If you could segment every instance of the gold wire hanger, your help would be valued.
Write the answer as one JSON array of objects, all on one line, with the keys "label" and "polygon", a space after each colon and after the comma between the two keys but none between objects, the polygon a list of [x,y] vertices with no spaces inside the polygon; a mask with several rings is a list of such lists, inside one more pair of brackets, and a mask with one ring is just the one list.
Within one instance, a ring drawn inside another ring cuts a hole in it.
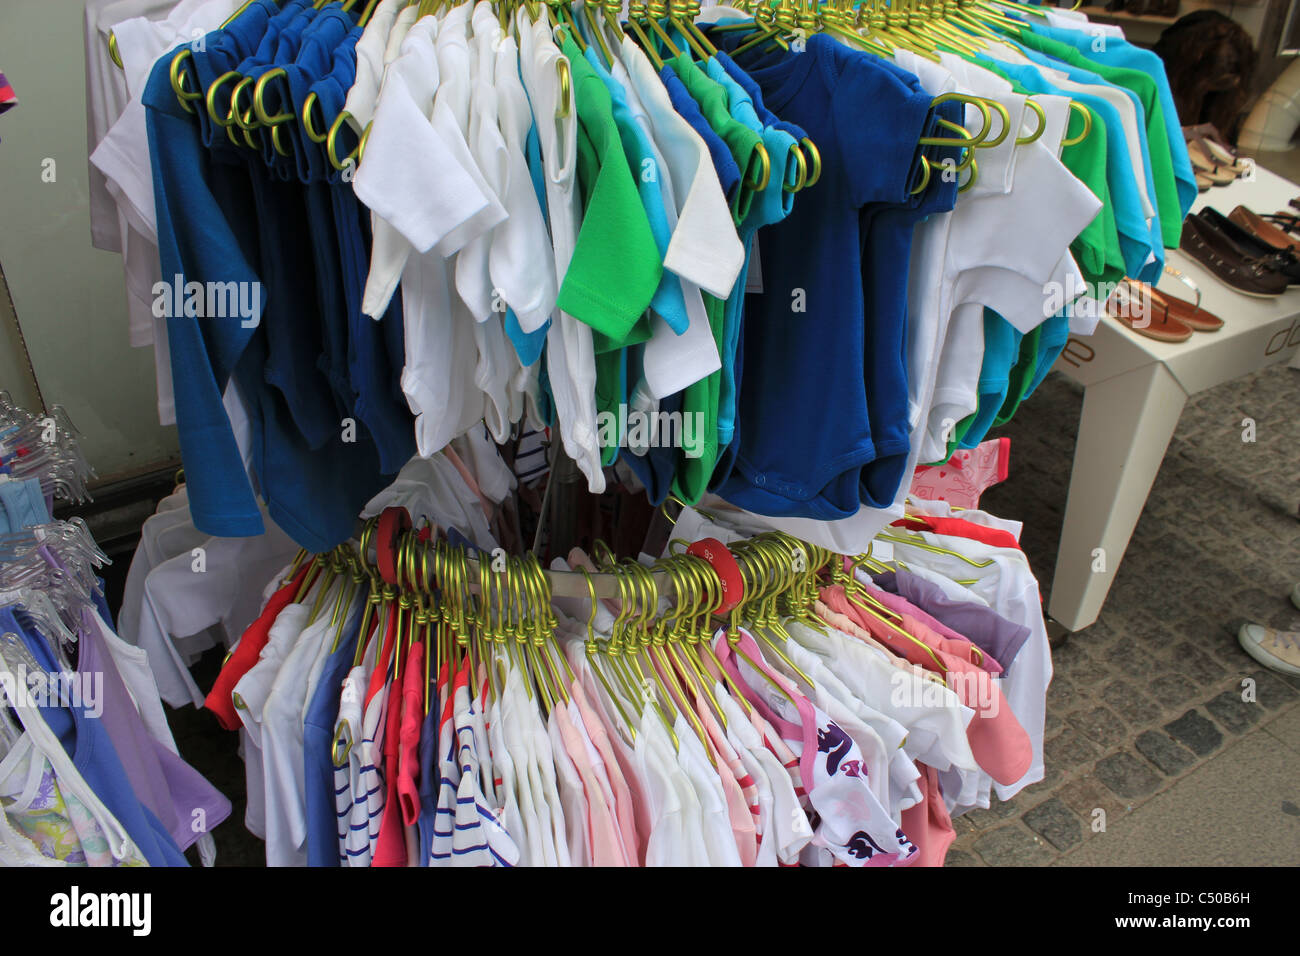
[{"label": "gold wire hanger", "polygon": [[648,12],[648,4],[643,0],[638,0],[629,6],[629,22],[639,22],[650,27],[651,31],[670,52],[672,57],[680,57],[683,53],[676,46],[657,20],[651,17]]},{"label": "gold wire hanger", "polygon": [[[656,633],[656,640],[663,640],[669,654],[683,677],[691,686],[697,702],[703,697],[723,727],[727,727],[727,719],[710,686],[712,679],[705,670],[698,656],[698,640],[694,644],[684,641],[685,634],[681,626],[684,618],[686,594],[686,572],[679,562],[670,559],[664,568],[674,591],[673,624],[672,629],[666,629],[667,615],[662,618]],[[694,603],[698,603],[698,592]]]},{"label": "gold wire hanger", "polygon": [[593,40],[595,41],[601,57],[607,68],[612,69],[614,61],[612,54],[593,12],[593,8],[598,6],[597,0],[584,0],[582,7],[583,17]]},{"label": "gold wire hanger", "polygon": [[[710,642],[712,635],[708,609],[716,606],[721,597],[717,578],[703,570],[707,563],[692,554],[662,559],[655,565],[671,571],[677,596],[673,629],[679,644],[684,643],[690,652],[688,656],[703,678],[705,688],[711,682],[718,680],[718,673],[733,695],[740,695],[739,689],[714,655],[712,669],[704,665],[703,651],[713,654]],[[726,718],[710,690],[708,697],[714,704],[720,718]],[[750,704],[741,696],[742,706],[749,713]]]},{"label": "gold wire hanger", "polygon": [[[782,0],[776,7],[756,6],[752,11],[755,26],[761,28],[755,36],[735,48],[732,52],[733,59],[751,49],[757,49],[769,42],[776,43],[784,48],[789,48],[784,36],[793,31],[796,22],[793,9],[787,0]],[[732,27],[744,29],[745,25],[738,24]]]},{"label": "gold wire hanger", "polygon": [[815,684],[786,654],[784,650],[770,635],[774,633],[787,641],[791,638],[781,622],[778,610],[779,599],[796,585],[798,575],[794,568],[794,555],[775,539],[766,539],[761,537],[750,540],[750,550],[770,580],[770,585],[760,597],[757,612],[750,630],[760,642],[766,644],[777,657],[810,688],[815,688]]},{"label": "gold wire hanger", "polygon": [[635,601],[642,602],[642,611],[635,619],[633,634],[643,649],[653,671],[679,712],[683,716],[699,738],[707,753],[709,749],[706,732],[698,715],[690,705],[690,699],[686,689],[679,680],[679,676],[661,641],[653,639],[650,624],[656,615],[658,600],[658,593],[653,578],[645,568],[635,562],[628,562],[624,565],[628,572]]},{"label": "gold wire hanger", "polygon": [[[562,651],[557,648],[555,637],[556,622],[551,612],[550,589],[544,573],[534,555],[529,554],[524,558],[518,558],[516,568],[520,586],[519,598],[527,600],[519,604],[522,626],[528,632],[558,697],[567,706],[571,701],[569,688],[574,676]],[[555,661],[557,649],[565,675],[561,675]],[[532,611],[531,615],[525,614],[526,610]]]},{"label": "gold wire hanger", "polygon": [[[204,99],[204,92],[188,92],[184,89],[185,78],[190,74],[181,72],[186,59],[192,57],[193,50],[187,45],[174,55],[169,66],[169,79],[174,93],[183,109],[189,112],[194,112],[191,102],[197,99]],[[254,0],[246,0],[217,29],[224,30],[254,4]],[[113,45],[117,45],[114,37]]]},{"label": "gold wire hanger", "polygon": [[716,56],[717,50],[704,33],[695,22],[694,18],[698,15],[700,8],[698,0],[670,0],[669,7],[670,19],[684,34],[692,36],[698,49],[702,49],[705,53],[704,60]]},{"label": "gold wire hanger", "polygon": [[893,542],[908,545],[936,553],[943,553],[955,557],[976,568],[986,568],[995,562],[992,558],[978,561],[956,551],[915,539],[909,536],[899,536],[883,533],[876,536],[880,540]]},{"label": "gold wire hanger", "polygon": [[[840,586],[844,588],[846,600],[865,614],[880,621],[883,626],[898,636],[915,645],[926,653],[939,669],[941,673],[947,673],[948,668],[939,658],[933,649],[906,631],[898,624],[888,619],[871,607],[866,607],[854,601],[849,595],[848,589],[842,580],[838,581],[833,580],[831,586]],[[863,629],[870,637],[870,631]],[[898,657],[897,652],[891,651]]]},{"label": "gold wire hanger", "polygon": [[601,652],[596,639],[594,624],[597,614],[597,597],[594,583],[589,572],[584,568],[579,568],[580,573],[584,576],[590,595],[591,609],[587,622],[587,636],[584,646],[589,668],[603,688],[607,697],[618,712],[631,739],[635,740],[636,728],[623,707],[620,695],[615,693],[604,670],[598,665]]},{"label": "gold wire hanger", "polygon": [[[746,593],[732,610],[729,621],[724,628],[726,639],[732,651],[744,658],[760,675],[780,693],[788,699],[792,705],[797,705],[788,690],[761,667],[740,647],[739,612],[749,598]],[[707,568],[706,573],[718,582],[720,595],[721,579],[711,564],[700,559],[703,563],[702,569]],[[744,575],[744,568],[742,568],[742,578]]]},{"label": "gold wire hanger", "polygon": [[1016,139],[1016,145],[1027,145],[1040,139],[1045,131],[1047,122],[1045,110],[1032,96],[1027,96],[1025,100],[1026,107],[1036,115],[1038,121],[1036,130],[1031,134],[1024,135]]},{"label": "gold wire hanger", "polygon": [[1081,116],[1083,127],[1081,132],[1075,137],[1068,137],[1062,140],[1062,148],[1077,145],[1087,138],[1092,128],[1092,111],[1084,104],[1075,100],[1070,100],[1070,110]]},{"label": "gold wire hanger", "polygon": [[650,16],[657,21],[667,20],[672,27],[677,30],[681,38],[686,41],[688,49],[692,51],[698,60],[705,61],[709,60],[709,54],[693,35],[684,29],[676,20],[666,0],[648,0],[646,5]]},{"label": "gold wire hanger", "polygon": [[557,22],[555,33],[569,37],[585,55],[586,43],[579,30],[572,11],[563,0],[546,0],[547,4],[551,7],[555,14]]},{"label": "gold wire hanger", "polygon": [[[635,611],[630,579],[626,573],[620,569],[610,572],[616,574],[620,597],[620,610],[612,629],[610,650],[613,655],[610,662],[620,662],[627,670],[627,676],[631,678],[632,698],[640,700],[643,708],[648,707],[656,713],[670,736],[675,750],[680,750],[680,742],[673,728],[676,713],[656,670],[654,678],[647,676],[638,655],[639,648],[631,647],[624,652],[623,643],[632,641],[636,635],[628,633],[628,624]],[[674,721],[670,721],[664,707],[673,712]],[[657,686],[661,692],[657,695],[651,694],[651,690]]]}]

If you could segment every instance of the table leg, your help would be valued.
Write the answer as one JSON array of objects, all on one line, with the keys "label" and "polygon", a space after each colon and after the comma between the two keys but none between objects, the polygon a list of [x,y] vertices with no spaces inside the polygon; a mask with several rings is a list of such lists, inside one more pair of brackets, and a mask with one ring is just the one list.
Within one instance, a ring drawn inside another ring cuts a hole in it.
[{"label": "table leg", "polygon": [[1051,617],[1072,631],[1081,630],[1096,621],[1177,424],[1188,395],[1162,363],[1156,361],[1086,388],[1049,608]]}]

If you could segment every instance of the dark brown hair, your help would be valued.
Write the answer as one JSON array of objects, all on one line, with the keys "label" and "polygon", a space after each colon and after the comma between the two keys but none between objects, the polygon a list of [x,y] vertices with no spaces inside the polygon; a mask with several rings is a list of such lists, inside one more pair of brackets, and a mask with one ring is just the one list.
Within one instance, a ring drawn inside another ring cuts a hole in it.
[{"label": "dark brown hair", "polygon": [[1163,58],[1181,124],[1186,126],[1212,122],[1231,140],[1235,142],[1238,126],[1250,97],[1251,85],[1257,62],[1257,55],[1250,37],[1240,25],[1216,10],[1198,10],[1183,17],[1164,30],[1153,50]]}]

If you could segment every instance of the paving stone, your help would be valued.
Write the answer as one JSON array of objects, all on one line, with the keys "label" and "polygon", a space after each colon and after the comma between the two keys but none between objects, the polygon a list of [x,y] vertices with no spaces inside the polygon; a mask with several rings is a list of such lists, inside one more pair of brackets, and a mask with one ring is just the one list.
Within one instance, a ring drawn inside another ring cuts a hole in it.
[{"label": "paving stone", "polygon": [[1231,733],[1240,734],[1253,727],[1262,714],[1262,709],[1257,702],[1244,702],[1240,691],[1226,691],[1206,703],[1205,708],[1221,727]]},{"label": "paving stone", "polygon": [[1257,669],[1250,672],[1247,676],[1255,681],[1255,691],[1258,702],[1268,710],[1276,710],[1295,700],[1300,693],[1297,689],[1274,673],[1261,669]]},{"label": "paving stone", "polygon": [[1235,601],[1240,607],[1240,614],[1249,619],[1255,609],[1271,607],[1280,601],[1286,601],[1285,592],[1267,591],[1257,583],[1252,582],[1251,586],[1238,591],[1235,595]]},{"label": "paving stone", "polygon": [[[1149,671],[1152,663],[1152,649],[1148,642],[1130,636],[1109,648],[1105,661],[1114,672],[1125,674],[1140,674]],[[1162,640],[1167,642],[1170,638],[1166,635]]]},{"label": "paving stone", "polygon": [[1180,674],[1163,674],[1151,680],[1148,688],[1153,698],[1166,708],[1170,709],[1184,706],[1192,700],[1196,692],[1196,686],[1187,678]]},{"label": "paving stone", "polygon": [[[1035,785],[1053,790],[1057,787],[1069,776],[1078,772],[1079,767],[1064,764],[1048,763],[1045,768],[1044,779]],[[1026,791],[1022,791],[1016,799],[1020,799]]]},{"label": "paving stone", "polygon": [[984,865],[974,854],[962,850],[958,850],[950,848],[945,856],[944,867],[976,867]]},{"label": "paving stone", "polygon": [[1281,680],[1300,692],[1300,675],[1294,675],[1277,672],[1269,672],[1275,674]]},{"label": "paving stone", "polygon": [[[1140,650],[1149,655],[1153,652],[1169,646],[1175,642],[1176,636],[1171,627],[1171,621],[1164,617],[1151,615],[1142,610],[1129,609],[1125,629],[1131,640],[1141,643]],[[1137,582],[1142,595],[1141,602],[1135,606],[1139,608],[1146,602],[1146,596],[1151,592],[1151,582],[1149,577],[1145,577]]]},{"label": "paving stone", "polygon": [[1300,615],[1288,600],[1286,605],[1266,614],[1259,623],[1284,631],[1300,631]]},{"label": "paving stone", "polygon": [[975,832],[978,828],[969,820],[969,814],[964,814],[952,819],[953,827],[959,838],[970,833]]},{"label": "paving stone", "polygon": [[1129,799],[1135,799],[1147,796],[1153,793],[1161,786],[1162,780],[1150,766],[1127,751],[1107,756],[1097,762],[1094,772],[1099,780],[1117,795]]},{"label": "paving stone", "polygon": [[1076,692],[1075,683],[1068,677],[1058,677],[1054,675],[1047,694],[1047,709],[1056,711],[1063,714],[1073,709],[1082,699]]},{"label": "paving stone", "polygon": [[1179,718],[1165,725],[1164,729],[1172,736],[1190,749],[1199,756],[1206,756],[1218,748],[1222,742],[1222,735],[1217,726],[1198,711],[1190,710]]},{"label": "paving stone", "polygon": [[1005,818],[994,814],[990,808],[976,808],[962,815],[962,819],[966,820],[972,826],[981,831],[990,830],[1000,825]]},{"label": "paving stone", "polygon": [[1044,865],[1056,856],[1051,847],[1017,822],[1004,826],[981,835],[974,844],[974,849],[989,866],[1029,866]]},{"label": "paving stone", "polygon": [[[1151,612],[1167,619],[1175,619],[1182,613],[1185,606],[1185,597],[1181,592],[1168,588],[1153,588],[1148,594],[1147,605]],[[1157,555],[1154,562],[1157,568],[1163,566],[1164,562],[1161,556]]]},{"label": "paving stone", "polygon": [[1237,632],[1244,620],[1233,618],[1230,623],[1205,636],[1194,641],[1201,648],[1224,663],[1230,672],[1250,666],[1255,662],[1243,650],[1237,638]]},{"label": "paving stone", "polygon": [[1146,731],[1135,739],[1135,748],[1167,776],[1177,776],[1193,764],[1196,758],[1192,753],[1165,734],[1155,731]]},{"label": "paving stone", "polygon": [[1102,691],[1102,697],[1106,704],[1132,728],[1148,726],[1158,720],[1162,713],[1162,707],[1153,697],[1149,690],[1140,688],[1126,680],[1116,680],[1107,684]]},{"label": "paving stone", "polygon": [[1078,817],[1058,798],[1052,798],[1023,814],[1023,822],[1059,850],[1064,851],[1082,842],[1082,824]]},{"label": "paving stone", "polygon": [[1090,772],[1060,787],[1056,795],[1077,815],[1086,823],[1086,835],[1096,832],[1095,826],[1106,827],[1129,812],[1132,806],[1126,799],[1119,797],[1105,786],[1094,774]]},{"label": "paving stone", "polygon": [[1195,682],[1203,686],[1224,678],[1229,672],[1228,668],[1221,662],[1214,659],[1189,642],[1184,641],[1171,649],[1170,655],[1174,668]]},{"label": "paving stone", "polygon": [[1107,707],[1094,707],[1085,711],[1073,713],[1067,718],[1067,722],[1085,736],[1103,748],[1108,748],[1120,742],[1126,735],[1127,729],[1122,719]]},{"label": "paving stone", "polygon": [[1208,588],[1193,589],[1187,593],[1185,600],[1190,607],[1208,619],[1215,620],[1228,616],[1233,612],[1234,608],[1231,596]]},{"label": "paving stone", "polygon": [[1072,727],[1066,727],[1061,733],[1045,742],[1044,747],[1044,758],[1047,768],[1056,769],[1062,772],[1072,772],[1084,766],[1103,752],[1099,747]]},{"label": "paving stone", "polygon": [[1065,645],[1054,651],[1052,656],[1054,674],[1069,676],[1078,673],[1086,679],[1097,665],[1086,649],[1087,641],[1068,641]]}]

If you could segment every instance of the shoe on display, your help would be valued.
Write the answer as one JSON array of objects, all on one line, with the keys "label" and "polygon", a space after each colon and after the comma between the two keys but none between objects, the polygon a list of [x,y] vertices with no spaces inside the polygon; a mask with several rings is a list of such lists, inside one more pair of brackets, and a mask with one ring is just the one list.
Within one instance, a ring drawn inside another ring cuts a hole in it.
[{"label": "shoe on display", "polygon": [[1209,333],[1220,330],[1224,324],[1223,319],[1195,304],[1152,288],[1151,293],[1154,300],[1165,307],[1172,318],[1186,325],[1195,332]]},{"label": "shoe on display", "polygon": [[1281,631],[1254,623],[1244,623],[1238,634],[1239,643],[1250,656],[1265,667],[1283,673],[1300,676],[1300,631]]},{"label": "shoe on display", "polygon": [[1246,175],[1252,169],[1252,162],[1240,159],[1228,149],[1207,137],[1202,137],[1196,141],[1198,146],[1214,161],[1222,168],[1233,172],[1239,177]]},{"label": "shoe on display", "polygon": [[1149,286],[1126,278],[1120,282],[1106,302],[1106,311],[1116,320],[1139,334],[1155,340],[1170,343],[1178,343],[1190,339],[1193,333],[1191,327],[1173,316],[1168,306],[1157,300]]},{"label": "shoe on display", "polygon": [[1153,298],[1167,308],[1173,317],[1192,328],[1194,332],[1214,332],[1220,330],[1224,324],[1223,319],[1201,307],[1202,295],[1201,289],[1193,280],[1180,270],[1171,265],[1165,264],[1164,274],[1176,279],[1190,289],[1195,296],[1195,302],[1189,302],[1166,291],[1147,286]]},{"label": "shoe on display", "polygon": [[1257,259],[1286,277],[1290,285],[1300,285],[1300,260],[1291,249],[1278,249],[1261,239],[1251,231],[1211,207],[1206,207],[1196,214],[1205,222],[1222,233],[1247,254]]},{"label": "shoe on display", "polygon": [[1228,286],[1245,295],[1267,298],[1275,297],[1285,292],[1288,286],[1287,278],[1246,253],[1221,232],[1196,215],[1189,215],[1184,222],[1180,249]]},{"label": "shoe on display", "polygon": [[1182,130],[1186,142],[1198,139],[1211,141],[1221,147],[1231,155],[1236,156],[1235,149],[1228,139],[1222,134],[1215,124],[1207,122],[1189,126],[1183,126]]},{"label": "shoe on display", "polygon": [[1243,206],[1239,205],[1233,209],[1227,218],[1254,235],[1260,240],[1277,250],[1289,250],[1300,253],[1300,240],[1289,234],[1286,228],[1274,222],[1278,217],[1262,216]]},{"label": "shoe on display", "polygon": [[1234,181],[1239,174],[1236,170],[1223,167],[1212,159],[1199,141],[1194,140],[1187,143],[1188,155],[1195,170],[1208,178],[1216,185],[1226,185]]}]

